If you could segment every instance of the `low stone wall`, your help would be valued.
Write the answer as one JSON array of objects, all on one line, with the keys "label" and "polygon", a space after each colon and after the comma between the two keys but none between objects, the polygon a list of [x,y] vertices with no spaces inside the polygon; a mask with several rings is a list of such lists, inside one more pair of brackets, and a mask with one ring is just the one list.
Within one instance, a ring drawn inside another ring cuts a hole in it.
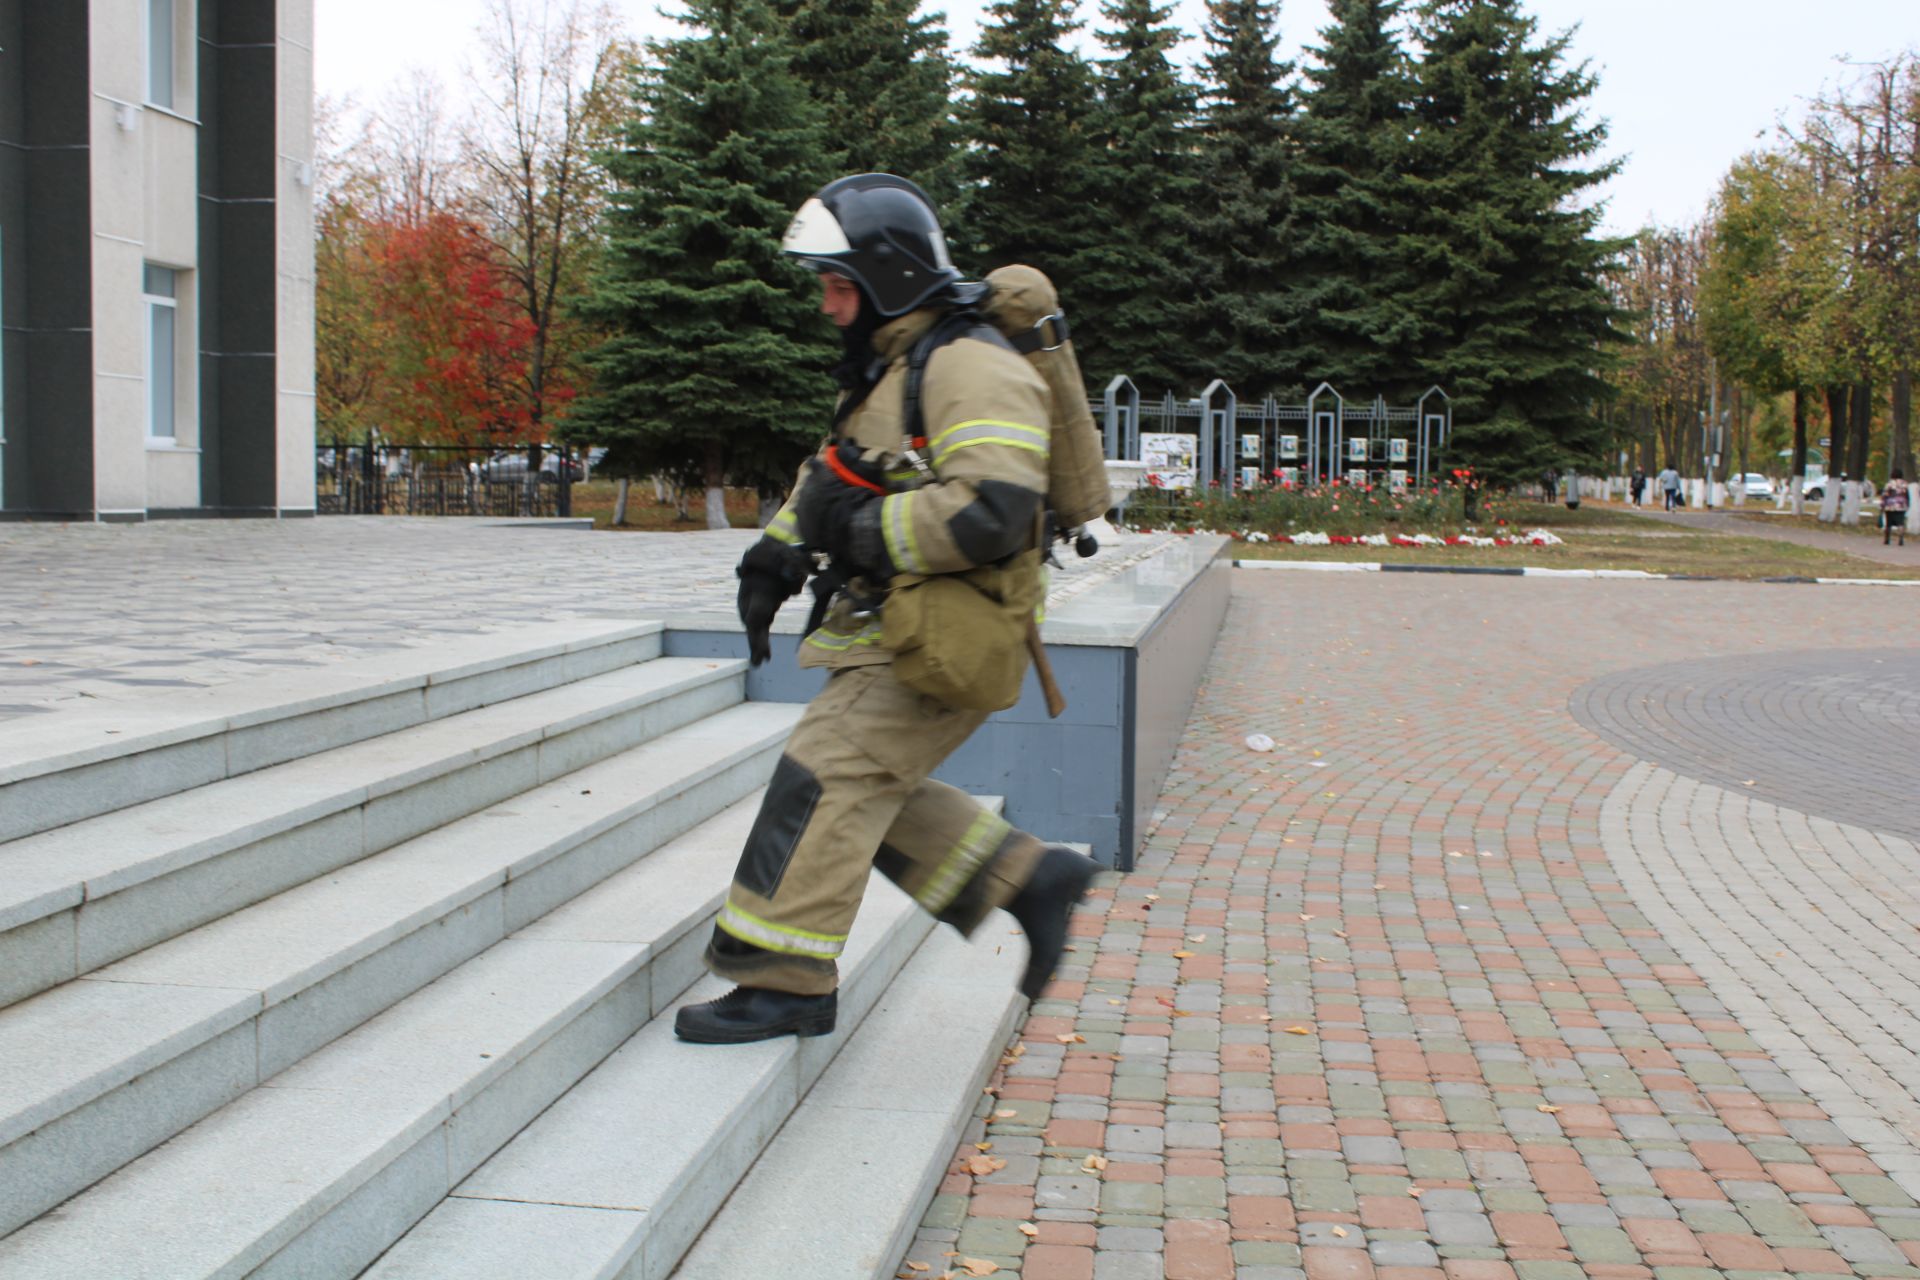
[{"label": "low stone wall", "polygon": [[[994,716],[935,776],[974,793],[1002,795],[1011,821],[1050,840],[1086,843],[1104,864],[1131,870],[1225,613],[1231,562],[1218,556],[1226,539],[1203,536],[1157,542],[1133,560],[1124,537],[1111,551],[1125,566],[1094,581],[1078,580],[1063,601],[1056,596],[1043,630],[1053,670],[1069,705],[1060,719],[1049,719],[1037,678],[1030,673],[1019,704]],[[773,638],[773,659],[750,674],[747,695],[755,701],[807,701],[820,689],[823,673],[800,670],[794,661],[804,614],[797,602],[784,610]],[[669,618],[666,651],[672,656],[743,657],[747,649],[738,622],[712,612]]]}]

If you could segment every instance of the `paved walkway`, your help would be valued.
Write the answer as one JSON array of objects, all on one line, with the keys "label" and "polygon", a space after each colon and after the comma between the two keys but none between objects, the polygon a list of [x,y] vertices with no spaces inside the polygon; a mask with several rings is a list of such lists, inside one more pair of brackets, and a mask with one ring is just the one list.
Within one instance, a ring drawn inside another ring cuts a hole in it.
[{"label": "paved walkway", "polygon": [[[1920,720],[1920,650],[1884,633],[1782,625],[1777,588],[1757,584],[1243,573],[1137,873],[1108,880],[1076,922],[1076,952],[1007,1055],[903,1272],[1185,1280],[1442,1280],[1776,1280],[1783,1276],[1920,1277],[1920,959],[1920,855],[1910,801]],[[608,536],[431,521],[341,521],[64,529],[0,527],[0,715],[217,680],[540,618],[711,608],[748,533]],[[1055,590],[1070,594],[1093,580],[1071,564]],[[1246,749],[1255,730],[1278,740],[1271,754]]]},{"label": "paved walkway", "polygon": [[[1666,513],[1652,503],[1639,509],[1621,505],[1619,509],[1660,522],[1694,529],[1770,539],[1854,556],[1873,561],[1910,567],[1920,565],[1920,538],[1910,538],[1906,547],[1882,545],[1878,536],[1870,538],[1858,533],[1809,528],[1785,518],[1774,519],[1760,514],[1771,504],[1761,503],[1742,508],[1707,511],[1687,510]],[[1874,509],[1863,510],[1863,521],[1878,521]],[[1815,511],[1818,504],[1808,504],[1808,513]]]},{"label": "paved walkway", "polygon": [[[1236,574],[1234,601],[1138,871],[1106,886],[1078,919],[1074,962],[1034,1010],[956,1159],[902,1273],[973,1275],[989,1264],[1030,1279],[1541,1280],[1920,1276],[1919,1003],[1920,851],[1900,836],[1791,808],[1796,760],[1913,790],[1909,762],[1874,755],[1886,715],[1901,715],[1911,744],[1917,649],[1888,650],[1885,637],[1820,634],[1779,627],[1777,589],[1758,584]],[[1685,703],[1676,663],[1705,660],[1727,695]],[[1644,707],[1680,708],[1708,731],[1689,737]],[[1605,737],[1573,711],[1613,706]],[[1272,755],[1245,748],[1255,730],[1279,741]],[[1781,713],[1796,679],[1820,688]]]},{"label": "paved walkway", "polygon": [[[735,563],[757,534],[751,530],[603,534],[537,522],[387,517],[332,517],[297,521],[175,521],[136,525],[0,525],[0,720],[54,710],[83,699],[129,699],[291,668],[321,667],[369,653],[431,644],[446,636],[505,629],[547,619],[655,617],[702,610],[732,616]],[[1049,599],[1056,603],[1167,540],[1148,535],[1119,535],[1108,551],[1088,562],[1065,556]]]}]

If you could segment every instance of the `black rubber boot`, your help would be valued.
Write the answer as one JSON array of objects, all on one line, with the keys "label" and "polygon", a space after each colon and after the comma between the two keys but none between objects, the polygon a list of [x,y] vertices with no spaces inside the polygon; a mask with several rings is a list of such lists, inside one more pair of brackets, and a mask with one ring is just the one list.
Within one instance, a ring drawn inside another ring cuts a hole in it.
[{"label": "black rubber boot", "polygon": [[1100,870],[1100,864],[1076,851],[1060,846],[1048,846],[1041,856],[1031,879],[1007,907],[1029,939],[1030,956],[1019,990],[1031,1000],[1037,999],[1057,968],[1068,940],[1068,919],[1075,904],[1082,898],[1093,876]]},{"label": "black rubber boot", "polygon": [[676,1015],[675,1032],[679,1039],[695,1043],[722,1044],[748,1043],[793,1034],[803,1037],[826,1035],[834,1030],[837,1011],[837,994],[801,995],[767,989],[741,986],[714,1000],[682,1007]]}]

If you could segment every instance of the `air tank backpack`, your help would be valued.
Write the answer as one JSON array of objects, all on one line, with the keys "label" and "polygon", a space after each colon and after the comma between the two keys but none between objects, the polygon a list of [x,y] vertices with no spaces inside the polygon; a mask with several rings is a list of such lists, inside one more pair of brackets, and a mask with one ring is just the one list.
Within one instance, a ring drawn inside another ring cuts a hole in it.
[{"label": "air tank backpack", "polygon": [[[1052,715],[1060,701],[1033,629],[1043,580],[1038,563],[1045,546],[1035,545],[1001,565],[982,566],[968,572],[897,580],[883,614],[884,643],[895,654],[895,671],[903,683],[953,706],[991,711],[1005,709],[1018,700],[1029,654],[1041,662]],[[1015,265],[988,274],[983,298],[937,323],[909,352],[903,421],[909,445],[925,434],[920,399],[926,365],[936,349],[969,334],[1010,345],[1026,357],[1048,387],[1050,429],[1047,507],[1054,528],[1069,539],[1107,510],[1110,501],[1102,440],[1095,427],[1066,321],[1053,283],[1036,268]],[[1083,556],[1095,549],[1090,538],[1074,538]]]}]

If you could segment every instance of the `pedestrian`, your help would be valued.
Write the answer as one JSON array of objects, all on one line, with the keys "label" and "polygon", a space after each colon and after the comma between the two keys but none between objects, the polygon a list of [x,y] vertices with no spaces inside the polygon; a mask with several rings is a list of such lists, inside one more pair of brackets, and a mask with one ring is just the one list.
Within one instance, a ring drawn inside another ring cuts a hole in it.
[{"label": "pedestrian", "polygon": [[[1073,849],[1043,843],[928,775],[984,722],[988,712],[953,705],[904,683],[902,655],[889,647],[904,619],[931,616],[933,592],[909,591],[939,582],[976,588],[946,592],[940,645],[992,644],[984,658],[1023,677],[1026,629],[1043,594],[1039,529],[1048,485],[1049,395],[1041,376],[992,329],[971,328],[927,357],[918,391],[924,437],[904,439],[903,412],[910,353],[918,340],[985,292],[952,267],[935,207],[917,185],[888,174],[836,179],[803,204],[786,233],[782,251],[819,273],[823,312],[840,328],[844,349],[831,437],[739,567],[739,607],[754,665],[767,659],[774,613],[807,581],[814,553],[827,553],[837,590],[823,622],[802,641],[800,665],[830,672],[783,749],[704,957],[709,970],[740,985],[720,998],[680,1009],[675,1034],[702,1043],[744,1043],[788,1034],[823,1035],[835,1027],[837,963],[875,865],[935,917],[968,935],[996,907],[1008,910],[1025,932],[1030,953],[1020,990],[1037,999],[1065,949],[1069,914],[1099,866]],[[1009,628],[997,612],[1017,607],[1025,613]]]},{"label": "pedestrian", "polygon": [[1544,498],[1545,502],[1551,504],[1557,500],[1558,482],[1559,477],[1556,469],[1550,467],[1543,470],[1541,479]]},{"label": "pedestrian", "polygon": [[1673,511],[1678,506],[1681,483],[1679,472],[1670,464],[1658,474],[1657,482],[1664,495],[1664,510]]},{"label": "pedestrian", "polygon": [[1647,486],[1648,478],[1643,468],[1636,468],[1631,478],[1630,485],[1631,498],[1632,504],[1636,507],[1643,505],[1643,496]]},{"label": "pedestrian", "polygon": [[1881,490],[1880,500],[1883,522],[1883,545],[1890,544],[1897,529],[1900,546],[1904,547],[1904,536],[1910,502],[1910,488],[1900,468],[1892,471],[1888,484]]}]

